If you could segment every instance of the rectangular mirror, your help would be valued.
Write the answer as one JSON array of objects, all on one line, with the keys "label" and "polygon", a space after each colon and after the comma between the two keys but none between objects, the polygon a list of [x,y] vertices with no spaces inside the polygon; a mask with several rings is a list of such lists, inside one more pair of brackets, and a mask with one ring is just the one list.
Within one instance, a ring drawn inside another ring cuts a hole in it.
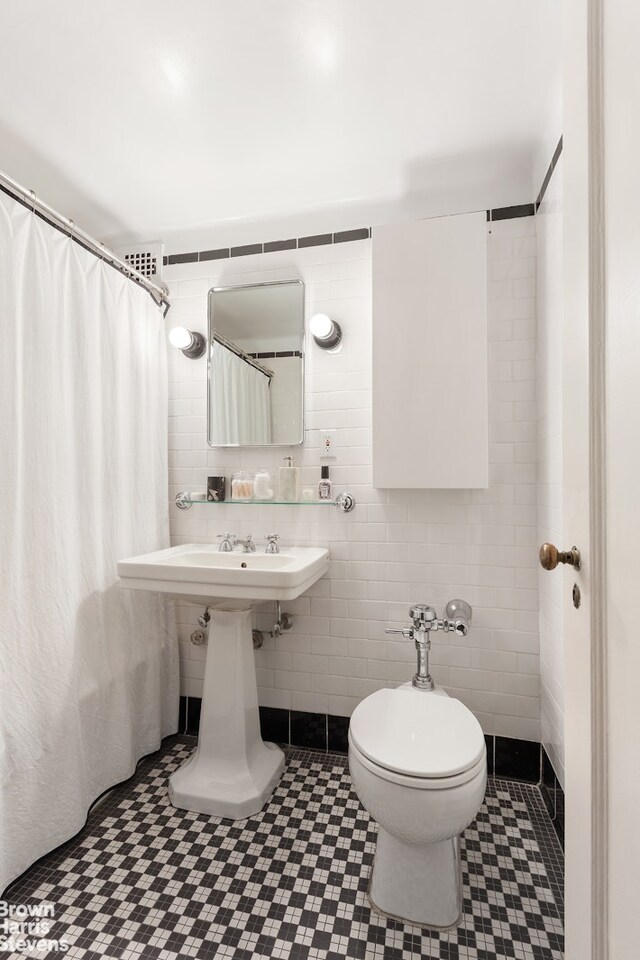
[{"label": "rectangular mirror", "polygon": [[300,279],[210,289],[208,303],[209,348],[208,353],[208,441],[211,446],[245,446],[300,445],[304,439],[304,284]]}]

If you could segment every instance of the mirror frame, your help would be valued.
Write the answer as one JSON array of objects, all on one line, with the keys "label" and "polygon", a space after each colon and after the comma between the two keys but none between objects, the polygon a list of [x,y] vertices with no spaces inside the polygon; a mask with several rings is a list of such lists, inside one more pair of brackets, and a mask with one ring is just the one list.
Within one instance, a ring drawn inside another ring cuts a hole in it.
[{"label": "mirror frame", "polygon": [[[209,447],[216,449],[264,449],[301,446],[305,443],[306,427],[306,326],[305,303],[305,285],[303,280],[298,277],[285,280],[265,281],[257,283],[237,284],[226,286],[217,286],[209,289],[207,299],[207,321],[208,337],[207,360],[207,443]],[[267,288],[292,284],[299,284],[302,290],[301,357],[302,364],[301,375],[301,436],[299,440],[288,443],[248,444],[224,444],[212,442],[210,438],[211,402],[211,367],[212,353],[215,343],[214,335],[215,331],[213,320],[213,303],[215,294],[237,290]]]}]

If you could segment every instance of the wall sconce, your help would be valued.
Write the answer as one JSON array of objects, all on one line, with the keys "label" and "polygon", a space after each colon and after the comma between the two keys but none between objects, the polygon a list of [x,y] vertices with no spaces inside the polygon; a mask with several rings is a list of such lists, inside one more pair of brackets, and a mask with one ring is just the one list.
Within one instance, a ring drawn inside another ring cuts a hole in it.
[{"label": "wall sconce", "polygon": [[169,336],[169,340],[172,346],[181,350],[185,356],[191,359],[197,359],[203,356],[206,350],[206,340],[204,336],[198,332],[190,331],[182,327],[175,327],[170,330]]},{"label": "wall sconce", "polygon": [[316,344],[323,349],[332,349],[338,346],[342,339],[342,331],[340,325],[325,314],[315,314],[309,321],[310,330]]}]

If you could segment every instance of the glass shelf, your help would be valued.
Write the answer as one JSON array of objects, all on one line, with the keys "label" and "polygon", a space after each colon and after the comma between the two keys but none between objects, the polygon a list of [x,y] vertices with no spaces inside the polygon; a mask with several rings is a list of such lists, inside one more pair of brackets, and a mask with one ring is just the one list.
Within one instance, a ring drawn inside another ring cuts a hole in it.
[{"label": "glass shelf", "polygon": [[307,506],[330,505],[335,505],[334,500],[289,501],[271,500],[248,500],[231,499],[222,501],[192,500],[191,504],[206,504],[222,506],[235,505],[257,505],[261,506],[268,505],[295,506],[302,505]]},{"label": "glass shelf", "polygon": [[355,499],[350,493],[342,493],[330,500],[306,500],[300,501],[264,500],[226,500],[222,501],[202,500],[192,500],[188,492],[183,491],[176,495],[175,500],[177,507],[184,510],[189,509],[194,505],[226,506],[230,505],[257,506],[284,506],[288,507],[295,506],[334,506],[342,512],[349,512],[355,508]]}]

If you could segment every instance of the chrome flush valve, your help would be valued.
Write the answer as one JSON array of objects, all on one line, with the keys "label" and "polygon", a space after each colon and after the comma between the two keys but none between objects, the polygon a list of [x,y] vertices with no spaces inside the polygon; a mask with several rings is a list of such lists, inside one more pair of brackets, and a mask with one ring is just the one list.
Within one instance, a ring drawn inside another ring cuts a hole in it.
[{"label": "chrome flush valve", "polygon": [[429,653],[431,646],[430,632],[440,630],[455,633],[460,636],[467,636],[472,615],[472,607],[463,600],[452,600],[446,605],[446,619],[439,620],[435,609],[428,605],[416,604],[411,607],[409,613],[413,625],[400,629],[386,629],[386,634],[399,634],[415,642],[417,657],[417,671],[412,680],[413,686],[421,690],[434,690],[435,684],[429,672]]},{"label": "chrome flush valve", "polygon": [[417,671],[412,680],[413,687],[423,690],[434,690],[435,684],[429,672],[429,652],[431,645],[430,632],[438,622],[435,609],[428,605],[416,604],[410,608],[409,614],[413,622],[413,626],[400,629],[386,629],[386,634],[399,634],[407,638],[414,640],[417,654]]}]

